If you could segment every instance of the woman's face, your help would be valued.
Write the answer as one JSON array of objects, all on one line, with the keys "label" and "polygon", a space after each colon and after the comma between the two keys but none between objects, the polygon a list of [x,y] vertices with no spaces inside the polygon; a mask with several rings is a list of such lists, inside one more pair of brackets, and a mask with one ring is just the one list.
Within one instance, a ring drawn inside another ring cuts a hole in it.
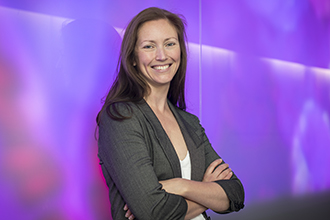
[{"label": "woman's face", "polygon": [[171,81],[176,73],[180,64],[180,60],[181,52],[179,43],[178,39],[178,35],[175,29],[168,21],[164,19],[149,21],[143,24],[140,28],[138,32],[137,42],[135,48],[135,53],[136,63],[134,63],[143,74],[147,80],[148,84],[152,87],[169,86]]}]

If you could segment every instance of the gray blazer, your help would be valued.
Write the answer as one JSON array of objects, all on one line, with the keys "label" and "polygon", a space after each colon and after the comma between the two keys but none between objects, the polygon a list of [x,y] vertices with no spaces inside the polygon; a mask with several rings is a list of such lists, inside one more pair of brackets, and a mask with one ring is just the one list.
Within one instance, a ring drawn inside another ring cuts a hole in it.
[{"label": "gray blazer", "polygon": [[[168,219],[184,219],[187,209],[187,204],[184,198],[180,196],[168,193],[163,189],[159,181],[177,177],[181,177],[181,172],[179,159],[169,139],[159,121],[151,109],[145,101],[142,100],[136,104],[131,103],[121,104],[117,104],[120,113],[127,116],[131,115],[131,118],[120,121],[112,120],[105,111],[101,115],[101,122],[99,126],[98,154],[103,173],[109,189],[109,196],[111,204],[111,212],[114,220],[124,220],[126,212],[122,209],[126,203],[129,208],[137,219],[143,220]],[[171,109],[179,125],[187,145],[190,154],[191,162],[191,180],[201,181],[205,171],[209,164],[220,157],[218,155],[211,146],[197,117],[191,114],[181,110],[168,102]],[[230,208],[225,213],[233,211],[237,211],[244,207],[244,189],[239,179],[234,174],[230,180],[221,180],[217,182],[224,190],[227,194],[230,201]]]}]

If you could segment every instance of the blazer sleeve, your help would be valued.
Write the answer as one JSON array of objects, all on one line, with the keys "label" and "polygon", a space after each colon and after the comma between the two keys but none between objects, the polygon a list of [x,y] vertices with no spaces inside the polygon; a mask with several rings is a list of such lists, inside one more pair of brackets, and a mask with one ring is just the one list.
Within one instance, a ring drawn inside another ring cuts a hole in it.
[{"label": "blazer sleeve", "polygon": [[[214,181],[222,187],[227,195],[230,202],[230,206],[229,209],[223,212],[218,212],[216,213],[223,214],[229,213],[234,211],[238,211],[243,208],[244,208],[244,203],[245,195],[243,186],[241,182],[235,174],[233,173],[232,177],[228,180],[224,180]],[[195,118],[199,127],[197,132],[200,136],[202,141],[202,145],[204,146],[205,154],[205,169],[207,169],[210,164],[215,160],[221,158],[213,148],[210,143],[208,137],[206,136],[204,128],[200,125],[199,119],[195,116]],[[226,163],[224,161],[224,159],[222,163]]]},{"label": "blazer sleeve", "polygon": [[[152,163],[146,143],[145,137],[145,130],[143,130],[143,123],[141,118],[137,114],[139,110],[135,109],[131,118],[120,121],[113,120],[104,112],[101,116],[101,122],[99,126],[99,139],[98,141],[99,151],[98,155],[101,161],[103,171],[108,185],[113,185],[120,195],[121,199],[124,203],[119,203],[110,199],[112,207],[118,210],[120,216],[124,217],[123,206],[125,202],[136,218],[145,220],[152,219],[184,219],[187,209],[187,203],[183,197],[165,192],[158,180],[154,171]],[[114,204],[120,204],[122,207],[113,207]],[[118,200],[118,198],[111,198],[114,200]],[[114,215],[113,219],[117,219]]]}]

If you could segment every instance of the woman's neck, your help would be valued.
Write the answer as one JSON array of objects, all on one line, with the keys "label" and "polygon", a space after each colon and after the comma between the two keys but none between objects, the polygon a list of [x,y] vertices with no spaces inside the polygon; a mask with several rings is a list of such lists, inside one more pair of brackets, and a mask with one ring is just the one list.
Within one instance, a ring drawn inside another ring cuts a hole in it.
[{"label": "woman's neck", "polygon": [[160,113],[164,113],[165,111],[169,109],[167,101],[167,97],[168,89],[163,90],[155,89],[151,88],[151,89],[150,93],[146,96],[144,98],[145,100],[148,104],[153,110],[154,111],[156,111]]}]

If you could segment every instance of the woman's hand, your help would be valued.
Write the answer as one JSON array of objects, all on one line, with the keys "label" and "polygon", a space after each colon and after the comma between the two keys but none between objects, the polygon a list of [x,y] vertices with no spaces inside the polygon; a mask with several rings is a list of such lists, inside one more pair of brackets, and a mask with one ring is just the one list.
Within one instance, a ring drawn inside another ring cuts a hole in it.
[{"label": "woman's hand", "polygon": [[126,212],[125,217],[129,219],[130,220],[136,219],[135,218],[135,217],[131,212],[128,207],[127,204],[125,204],[124,209]]},{"label": "woman's hand", "polygon": [[228,164],[225,163],[221,164],[222,163],[222,159],[217,159],[211,163],[204,174],[203,181],[204,182],[211,182],[219,180],[225,180],[230,179],[233,174],[231,169],[230,169]]}]

